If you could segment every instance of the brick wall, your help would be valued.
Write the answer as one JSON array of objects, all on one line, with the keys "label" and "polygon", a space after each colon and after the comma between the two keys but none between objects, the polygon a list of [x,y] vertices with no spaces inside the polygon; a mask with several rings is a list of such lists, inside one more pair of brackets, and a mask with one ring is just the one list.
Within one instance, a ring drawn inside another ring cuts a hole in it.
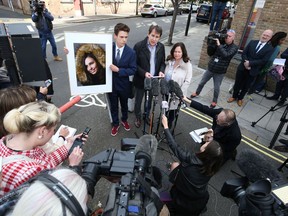
[{"label": "brick wall", "polygon": [[[287,22],[288,24],[288,0],[266,0],[264,7],[261,12],[254,34],[253,39],[258,39],[262,33],[266,29],[271,29],[275,32],[279,31],[283,31],[288,33]],[[235,44],[239,45],[241,39],[244,34],[244,30],[252,7],[253,7],[254,0],[239,0],[236,13],[232,21],[231,28],[235,30],[237,34],[235,40]],[[200,57],[198,66],[201,68],[206,69],[209,61],[209,57],[206,52],[207,48],[207,37],[204,37],[203,43]],[[236,71],[238,66],[240,62],[240,56],[236,55],[231,61],[227,71],[226,76],[230,78],[235,78]],[[268,77],[268,81],[267,90],[274,91],[276,82]],[[288,37],[281,47],[281,54],[288,46]]]}]

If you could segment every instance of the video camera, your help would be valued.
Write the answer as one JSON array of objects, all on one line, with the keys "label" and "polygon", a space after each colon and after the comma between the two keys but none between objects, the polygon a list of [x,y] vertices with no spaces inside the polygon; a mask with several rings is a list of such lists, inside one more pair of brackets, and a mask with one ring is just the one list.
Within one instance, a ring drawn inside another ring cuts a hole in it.
[{"label": "video camera", "polygon": [[[127,142],[123,138],[122,143],[121,152],[114,149],[108,149],[99,153],[91,158],[83,162],[82,178],[84,178],[87,183],[88,192],[93,198],[94,194],[94,188],[96,184],[101,177],[105,177],[109,179],[121,179],[117,183],[112,185],[103,215],[146,215],[147,209],[148,208],[151,216],[151,211],[156,213],[152,215],[158,215],[163,206],[157,194],[157,189],[161,188],[161,172],[152,166],[152,162],[151,151],[157,150],[158,143],[155,137],[151,135],[145,135],[138,139],[131,139],[136,141],[132,145],[131,140]],[[150,150],[145,151],[146,146],[150,146]]]},{"label": "video camera", "polygon": [[239,178],[235,179],[229,179],[224,183],[220,192],[222,196],[233,199],[235,203],[239,206],[239,216],[288,216],[288,209],[272,192],[271,194],[272,188],[271,183],[269,179],[265,179],[259,180],[255,182],[250,185],[247,178]]},{"label": "video camera", "polygon": [[45,6],[45,2],[37,0],[32,0],[34,1],[30,1],[30,8],[34,11],[38,13],[42,13],[44,9]]},{"label": "video camera", "polygon": [[208,45],[212,45],[216,44],[216,43],[215,39],[219,39],[220,44],[225,44],[225,39],[226,39],[228,35],[227,35],[226,31],[222,31],[220,32],[216,32],[208,36]]}]

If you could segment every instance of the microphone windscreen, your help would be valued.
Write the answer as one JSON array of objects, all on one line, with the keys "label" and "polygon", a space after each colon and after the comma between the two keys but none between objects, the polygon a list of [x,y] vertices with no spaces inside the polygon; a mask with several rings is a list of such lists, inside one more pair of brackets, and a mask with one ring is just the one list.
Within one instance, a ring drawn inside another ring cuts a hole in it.
[{"label": "microphone windscreen", "polygon": [[167,80],[164,78],[162,80],[161,78],[160,85],[160,90],[162,95],[168,95],[169,93],[169,89]]},{"label": "microphone windscreen", "polygon": [[174,82],[174,93],[177,94],[175,95],[181,99],[182,97],[183,99],[183,93],[180,86],[177,82]]},{"label": "microphone windscreen", "polygon": [[146,153],[151,156],[152,163],[151,163],[152,165],[155,164],[156,160],[155,161],[158,146],[158,142],[155,136],[148,134],[140,137],[139,142],[136,146],[135,149],[135,154],[137,154],[137,152],[142,151]]},{"label": "microphone windscreen", "polygon": [[158,79],[152,79],[152,95],[154,96],[158,96],[159,94],[159,83]]},{"label": "microphone windscreen", "polygon": [[151,84],[152,79],[150,78],[145,78],[144,81],[144,90],[149,91],[150,91],[152,87],[152,82]]},{"label": "microphone windscreen", "polygon": [[174,93],[174,81],[173,80],[169,80],[168,85],[169,89],[169,93]]},{"label": "microphone windscreen", "polygon": [[257,152],[249,149],[244,149],[239,155],[236,160],[237,164],[242,172],[244,173],[250,182],[254,182],[263,179],[269,178],[272,182],[280,179],[280,177],[277,172],[276,173],[277,168],[273,167],[264,157]]}]

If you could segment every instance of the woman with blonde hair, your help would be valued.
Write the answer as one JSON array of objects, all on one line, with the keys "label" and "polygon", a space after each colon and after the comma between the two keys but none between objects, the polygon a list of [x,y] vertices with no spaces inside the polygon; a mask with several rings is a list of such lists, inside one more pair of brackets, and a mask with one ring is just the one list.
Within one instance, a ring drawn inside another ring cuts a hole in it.
[{"label": "woman with blonde hair", "polygon": [[[48,215],[59,216],[63,215],[70,216],[74,215],[65,204],[65,200],[57,197],[56,193],[49,189],[45,184],[42,179],[46,180],[46,176],[41,174],[40,173],[41,178],[36,177],[36,181],[32,183],[30,187],[23,193],[16,205],[13,211],[12,215],[25,215],[29,216],[32,215],[37,216]],[[86,204],[88,199],[87,188],[85,180],[80,177],[77,173],[69,169],[59,169],[49,174],[47,174],[49,179],[50,176],[55,177],[51,180],[55,180],[60,182],[56,184],[48,183],[52,186],[61,191],[62,186],[60,185],[62,184],[72,193],[68,198],[71,203],[75,205],[70,197],[74,196],[82,209],[84,215],[87,211],[87,206]],[[81,209],[78,209],[78,215],[80,215],[79,212]],[[77,209],[76,207],[73,209]]]},{"label": "woman with blonde hair", "polygon": [[[67,139],[67,143],[66,143],[48,155],[39,147],[46,144],[51,138],[57,125],[60,121],[60,112],[56,106],[43,101],[39,102],[32,102],[10,111],[5,115],[3,123],[8,135],[4,137],[0,140],[0,155],[3,159],[1,189],[0,196],[19,186],[43,170],[55,168],[67,158],[69,151],[74,141],[79,135]],[[77,146],[69,157],[69,166],[77,166],[81,161],[83,154],[82,150]]]},{"label": "woman with blonde hair", "polygon": [[76,53],[76,70],[77,80],[83,85],[97,85],[106,84],[105,67],[105,50],[101,47],[95,44],[86,44],[80,46]]}]

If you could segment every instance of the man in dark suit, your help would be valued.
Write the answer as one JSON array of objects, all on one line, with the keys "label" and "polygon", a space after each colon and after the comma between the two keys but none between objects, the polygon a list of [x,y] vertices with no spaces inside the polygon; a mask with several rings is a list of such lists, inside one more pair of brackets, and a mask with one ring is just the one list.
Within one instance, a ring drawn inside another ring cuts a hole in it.
[{"label": "man in dark suit", "polygon": [[[135,87],[135,105],[134,110],[136,118],[135,123],[134,121],[135,125],[138,129],[141,125],[141,106],[144,94],[145,93],[144,88],[144,78],[151,78],[154,76],[159,76],[164,77],[165,66],[165,48],[163,44],[159,42],[162,34],[162,29],[160,26],[152,24],[149,28],[148,35],[145,39],[137,43],[134,47],[136,53],[137,59],[137,70],[134,76],[133,83]],[[147,117],[150,111],[151,107],[151,97],[149,97],[148,106],[148,110],[146,110]]]},{"label": "man in dark suit", "polygon": [[119,119],[118,115],[119,109],[118,104],[120,100],[122,114],[121,123],[125,130],[128,131],[130,130],[130,126],[127,121],[128,117],[128,97],[130,94],[131,86],[130,88],[129,76],[134,75],[137,67],[136,62],[136,57],[135,53],[133,49],[126,45],[130,29],[127,25],[122,23],[118,23],[114,28],[114,38],[115,42],[113,44],[113,64],[109,66],[113,73],[113,79],[112,92],[108,94],[109,96],[111,113],[113,124],[111,135],[116,136],[118,132],[119,128]]},{"label": "man in dark suit", "polygon": [[233,96],[226,101],[229,103],[238,100],[237,102],[238,106],[242,106],[244,97],[248,90],[251,84],[264,66],[268,61],[273,52],[273,48],[268,42],[271,38],[273,34],[273,31],[268,29],[263,32],[259,40],[254,40],[250,41],[244,50],[242,54],[242,60],[237,69],[235,81],[234,86]]}]

